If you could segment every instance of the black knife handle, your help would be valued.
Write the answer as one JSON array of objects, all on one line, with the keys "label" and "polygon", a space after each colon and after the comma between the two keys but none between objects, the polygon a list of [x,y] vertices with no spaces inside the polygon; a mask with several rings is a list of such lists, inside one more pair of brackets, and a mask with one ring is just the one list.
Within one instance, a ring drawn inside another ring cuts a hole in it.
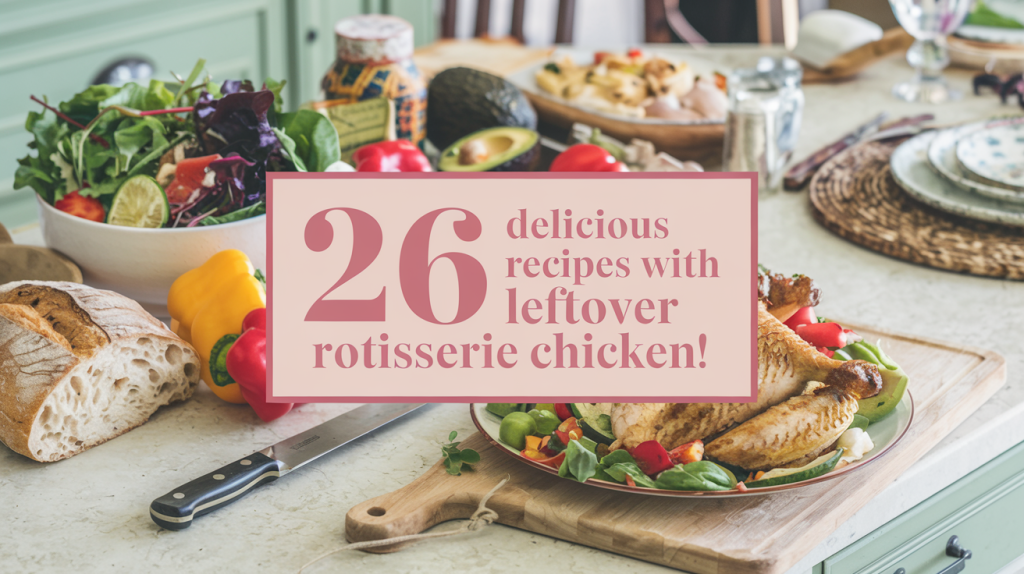
[{"label": "black knife handle", "polygon": [[170,530],[182,530],[190,526],[194,518],[213,511],[239,499],[255,487],[280,478],[281,463],[261,453],[254,453],[186,484],[153,501],[150,508],[150,516],[157,525]]}]

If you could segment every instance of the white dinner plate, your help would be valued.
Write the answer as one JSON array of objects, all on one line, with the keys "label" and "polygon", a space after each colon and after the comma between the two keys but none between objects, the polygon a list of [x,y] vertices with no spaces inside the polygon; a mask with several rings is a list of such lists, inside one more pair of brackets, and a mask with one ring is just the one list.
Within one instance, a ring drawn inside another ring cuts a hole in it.
[{"label": "white dinner plate", "polygon": [[932,167],[927,156],[929,147],[938,134],[934,131],[924,133],[914,137],[901,144],[892,155],[890,161],[892,175],[895,181],[911,196],[921,202],[952,214],[977,220],[1019,227],[1024,227],[1024,204],[998,200],[968,191],[939,175]]},{"label": "white dinner plate", "polygon": [[961,166],[978,180],[987,183],[1019,189],[1024,189],[1024,124],[1018,123],[1006,123],[970,133],[958,139],[956,147],[956,157]]},{"label": "white dinner plate", "polygon": [[1024,189],[1015,189],[1002,187],[974,180],[963,168],[956,157],[957,142],[966,135],[985,129],[1007,124],[1024,124],[1024,117],[1010,119],[992,120],[971,123],[938,131],[936,136],[928,148],[928,158],[931,165],[940,175],[966,190],[997,199],[1020,203],[1024,202]]},{"label": "white dinner plate", "polygon": [[[673,120],[658,118],[635,118],[578,105],[574,102],[549,93],[540,88],[536,81],[536,73],[550,62],[559,60],[568,55],[577,64],[587,64],[593,61],[595,51],[569,48],[559,48],[552,55],[550,59],[527,67],[508,75],[505,79],[512,83],[522,90],[537,96],[602,117],[629,123],[661,125],[703,125],[724,123],[724,119],[686,120]],[[693,56],[691,52],[682,52],[668,48],[666,49],[650,49],[649,52],[654,55],[660,55],[668,59],[684,62],[693,69],[697,76],[710,75],[721,69],[712,63]],[[626,50],[608,50],[617,54]]]},{"label": "white dinner plate", "polygon": [[1002,44],[1013,44],[1024,45],[1024,29],[1016,29],[964,24],[956,32],[957,36],[971,40],[989,43]]},{"label": "white dinner plate", "polygon": [[[903,398],[891,414],[882,420],[870,425],[867,430],[875,447],[860,460],[816,478],[794,483],[777,486],[751,489],[742,492],[737,490],[721,491],[679,491],[637,487],[594,479],[587,480],[584,484],[600,488],[655,496],[682,497],[721,498],[764,495],[801,488],[843,476],[860,469],[887,452],[903,438],[911,423],[914,411],[913,400],[909,388]],[[475,403],[470,405],[472,419],[482,435],[499,450],[525,464],[557,476],[557,470],[522,456],[519,451],[499,440],[499,433],[501,418],[487,411],[485,403]]]}]

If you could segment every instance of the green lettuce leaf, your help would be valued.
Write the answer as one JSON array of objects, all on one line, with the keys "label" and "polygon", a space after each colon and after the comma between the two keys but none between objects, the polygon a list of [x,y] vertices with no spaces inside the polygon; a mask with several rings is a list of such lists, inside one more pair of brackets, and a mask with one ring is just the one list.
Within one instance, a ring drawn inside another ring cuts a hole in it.
[{"label": "green lettuce leaf", "polygon": [[656,488],[671,490],[712,491],[730,490],[736,487],[736,481],[732,474],[720,466],[709,461],[698,461],[683,465],[678,465],[661,473],[655,483]]},{"label": "green lettuce leaf", "polygon": [[279,127],[272,128],[298,171],[318,172],[323,171],[334,162],[340,161],[341,157],[340,146],[337,131],[329,119],[319,113],[309,110],[302,110],[293,113],[281,114],[278,118]]}]

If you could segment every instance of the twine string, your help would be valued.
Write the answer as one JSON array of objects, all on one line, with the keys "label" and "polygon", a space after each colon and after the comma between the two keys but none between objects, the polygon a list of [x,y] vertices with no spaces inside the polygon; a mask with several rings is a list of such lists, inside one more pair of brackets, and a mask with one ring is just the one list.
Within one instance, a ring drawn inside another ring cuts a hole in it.
[{"label": "twine string", "polygon": [[481,499],[475,512],[456,529],[440,532],[412,534],[377,540],[371,540],[353,543],[340,547],[322,554],[304,565],[298,570],[300,574],[308,567],[330,556],[344,551],[357,550],[386,546],[434,538],[440,538],[478,531],[496,521],[499,517],[497,513],[486,506],[491,497],[511,479],[507,476],[497,484]]}]

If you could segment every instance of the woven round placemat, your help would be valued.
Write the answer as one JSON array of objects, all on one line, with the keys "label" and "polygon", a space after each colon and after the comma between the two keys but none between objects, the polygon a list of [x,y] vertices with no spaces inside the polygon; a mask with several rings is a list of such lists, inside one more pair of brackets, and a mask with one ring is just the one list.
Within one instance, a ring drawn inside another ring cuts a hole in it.
[{"label": "woven round placemat", "polygon": [[892,257],[949,271],[1024,281],[1024,229],[984,223],[948,214],[920,203],[908,196],[894,180],[890,172],[889,158],[901,141],[887,142],[870,142],[856,146],[837,156],[820,168],[810,184],[809,194],[814,216],[822,225],[848,240]]}]

